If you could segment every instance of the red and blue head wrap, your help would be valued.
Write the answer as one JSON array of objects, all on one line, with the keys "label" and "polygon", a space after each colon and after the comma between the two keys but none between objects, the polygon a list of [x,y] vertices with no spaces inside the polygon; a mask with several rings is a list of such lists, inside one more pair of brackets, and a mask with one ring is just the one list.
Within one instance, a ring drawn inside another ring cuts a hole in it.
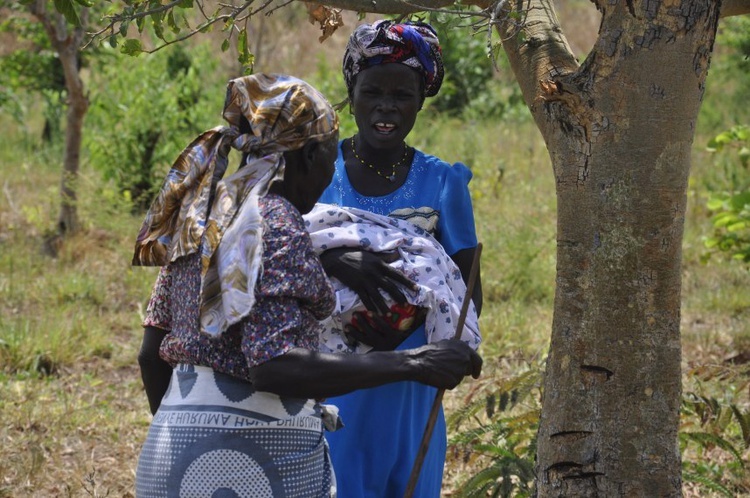
[{"label": "red and blue head wrap", "polygon": [[444,71],[440,46],[436,31],[429,24],[421,22],[396,23],[390,20],[383,20],[370,24],[364,24],[357,27],[349,39],[343,59],[343,72],[348,91],[352,91],[356,75],[363,70],[376,65],[388,63],[399,63],[404,64],[416,70],[423,76],[425,85],[425,97],[433,96],[437,94],[442,83]]}]

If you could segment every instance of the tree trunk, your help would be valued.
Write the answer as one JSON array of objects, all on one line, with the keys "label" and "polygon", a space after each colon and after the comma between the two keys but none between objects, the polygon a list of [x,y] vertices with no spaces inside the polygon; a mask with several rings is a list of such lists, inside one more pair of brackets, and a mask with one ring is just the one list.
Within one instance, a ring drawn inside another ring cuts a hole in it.
[{"label": "tree trunk", "polygon": [[83,85],[78,72],[78,47],[68,43],[62,50],[58,50],[65,69],[69,102],[66,120],[65,147],[64,167],[61,183],[61,209],[58,221],[58,227],[61,233],[73,233],[80,228],[77,206],[77,184],[84,117],[88,108],[88,101],[83,92]]},{"label": "tree trunk", "polygon": [[77,206],[77,185],[82,139],[84,117],[88,109],[88,101],[84,91],[84,86],[79,73],[80,66],[79,61],[80,49],[88,16],[88,9],[82,9],[80,13],[81,26],[74,28],[69,32],[64,16],[57,12],[51,13],[46,10],[46,2],[38,1],[30,5],[30,10],[43,25],[53,47],[58,55],[63,68],[68,99],[67,106],[64,161],[61,179],[61,205],[57,228],[59,235],[76,232],[80,227]]},{"label": "tree trunk", "polygon": [[546,370],[537,459],[539,497],[681,496],[681,467],[678,438],[681,385],[680,303],[682,238],[691,147],[719,14],[719,3],[711,0],[598,2],[603,17],[597,43],[582,66],[578,67],[561,34],[550,0],[526,1],[525,39],[514,35],[505,42],[512,65],[549,149],[555,176],[558,205],[557,285],[550,350]]}]

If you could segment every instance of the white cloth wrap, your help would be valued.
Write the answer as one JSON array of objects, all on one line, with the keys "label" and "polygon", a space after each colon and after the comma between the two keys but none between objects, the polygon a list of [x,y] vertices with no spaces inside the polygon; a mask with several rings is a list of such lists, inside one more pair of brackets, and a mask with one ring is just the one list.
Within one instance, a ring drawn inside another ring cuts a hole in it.
[{"label": "white cloth wrap", "polygon": [[[373,252],[398,252],[400,257],[389,265],[399,270],[418,285],[418,291],[402,289],[409,303],[428,309],[425,322],[425,334],[428,343],[454,337],[466,291],[466,287],[459,269],[438,241],[426,231],[409,222],[372,213],[358,209],[318,203],[312,211],[304,216],[316,252],[320,254],[329,249],[344,247],[358,248]],[[332,316],[322,321],[325,328],[321,338],[320,351],[332,352],[365,353],[372,347],[360,343],[352,345],[343,334],[343,325],[350,322],[352,313],[365,308],[356,293],[334,278],[333,283],[337,298],[337,306]],[[475,305],[470,303],[460,339],[476,350],[481,341]]]}]

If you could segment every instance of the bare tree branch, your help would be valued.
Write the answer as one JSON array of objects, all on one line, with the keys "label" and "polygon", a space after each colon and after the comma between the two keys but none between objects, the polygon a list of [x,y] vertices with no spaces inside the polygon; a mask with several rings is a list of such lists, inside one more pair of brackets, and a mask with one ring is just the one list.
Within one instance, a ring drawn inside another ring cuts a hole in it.
[{"label": "bare tree branch", "polygon": [[750,0],[723,0],[721,10],[721,18],[740,15],[750,14]]},{"label": "bare tree branch", "polygon": [[[481,17],[488,20],[480,26],[494,26],[497,22],[497,17],[492,14],[498,9],[493,5],[506,3],[507,0],[467,0],[458,5],[455,0],[325,0],[318,2],[311,2],[303,0],[297,0],[315,8],[323,6],[328,9],[341,9],[360,12],[402,15],[428,11],[444,12],[448,14]],[[194,5],[202,14],[204,20],[198,25],[178,34],[176,38],[170,40],[162,38],[160,45],[152,48],[139,47],[138,52],[153,53],[165,47],[185,40],[203,32],[208,28],[218,23],[230,23],[243,22],[260,13],[268,14],[291,3],[296,0],[287,0],[273,6],[274,0],[266,0],[254,9],[250,9],[256,0],[245,1],[237,4],[219,3],[217,11],[210,15],[205,12],[203,0],[197,0]],[[122,31],[132,22],[141,20],[151,16],[162,16],[179,6],[180,0],[174,0],[166,4],[151,8],[135,11],[130,7],[104,18],[105,24],[97,31],[88,33],[89,39],[85,44],[84,48],[104,36],[113,36]],[[320,25],[328,37],[335,27]],[[469,10],[473,7],[480,7],[483,11]],[[446,8],[455,5],[459,8],[453,9]]]},{"label": "bare tree branch", "polygon": [[525,100],[531,111],[543,136],[547,136],[554,125],[545,121],[538,104],[556,92],[556,80],[559,76],[572,73],[580,67],[563,33],[553,7],[553,0],[524,0],[512,2],[496,15],[501,18],[508,18],[516,21],[499,23],[496,27],[501,36],[503,47]]}]

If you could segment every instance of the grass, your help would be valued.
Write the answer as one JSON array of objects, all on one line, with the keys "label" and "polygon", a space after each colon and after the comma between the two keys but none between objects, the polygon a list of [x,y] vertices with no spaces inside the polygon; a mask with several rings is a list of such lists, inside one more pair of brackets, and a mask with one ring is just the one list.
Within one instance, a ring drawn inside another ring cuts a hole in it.
[{"label": "grass", "polygon": [[[0,151],[0,166],[4,174],[0,182],[0,440],[4,458],[0,459],[0,497],[79,496],[132,496],[136,461],[150,418],[135,359],[141,336],[140,318],[157,270],[130,267],[131,249],[142,217],[131,215],[128,203],[83,162],[79,187],[79,208],[86,229],[52,248],[46,234],[57,218],[60,146],[41,146],[38,122],[22,126],[0,114],[4,138]],[[554,180],[546,149],[533,124],[522,113],[494,125],[432,115],[427,108],[408,142],[449,161],[463,161],[472,168],[477,230],[484,246],[482,275],[485,300],[483,318],[485,373],[480,381],[468,382],[445,396],[448,415],[481,400],[499,386],[511,385],[520,372],[541,370],[548,346],[555,281],[555,207]],[[715,257],[702,264],[702,239],[710,230],[709,214],[704,206],[706,185],[720,183],[710,157],[702,149],[709,136],[698,136],[696,142],[684,243],[682,331],[683,341],[684,389],[717,401],[725,411],[733,404],[743,413],[748,412],[748,375],[742,359],[750,357],[750,274],[747,267]],[[750,475],[718,444],[687,445],[683,455],[687,462],[702,462],[719,479],[723,470],[732,482],[750,490]],[[488,460],[477,454],[464,454],[454,445],[446,474],[446,496]],[[683,428],[719,431],[719,436],[742,440],[740,427],[723,418],[725,425],[686,411]],[[530,389],[519,405],[520,411],[531,412],[538,403],[538,390]],[[714,496],[704,487],[686,481],[685,496]],[[452,430],[451,437],[458,437],[466,425]],[[746,446],[739,445],[743,460],[748,456]]]}]

